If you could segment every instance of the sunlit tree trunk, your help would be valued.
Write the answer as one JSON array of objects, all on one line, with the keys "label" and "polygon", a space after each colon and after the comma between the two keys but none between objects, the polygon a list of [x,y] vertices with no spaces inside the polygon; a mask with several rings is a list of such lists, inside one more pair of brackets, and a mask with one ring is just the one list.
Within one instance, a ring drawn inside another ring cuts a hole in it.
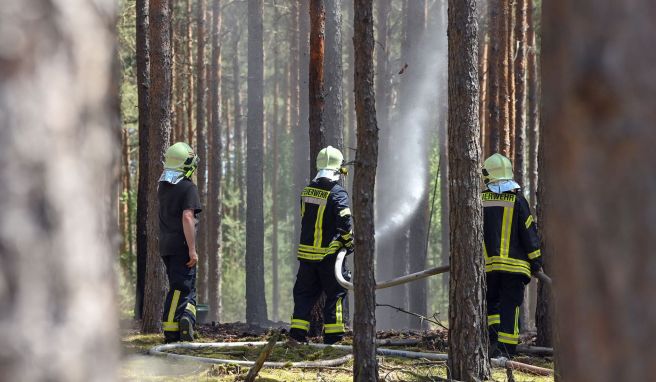
[{"label": "sunlit tree trunk", "polygon": [[161,325],[161,319],[164,295],[167,288],[163,263],[160,257],[158,240],[159,234],[159,224],[157,192],[158,178],[163,169],[162,162],[163,155],[168,145],[171,126],[170,111],[171,85],[170,11],[166,0],[150,0],[149,5],[150,84],[149,91],[149,125],[147,141],[148,149],[149,179],[147,191],[147,207],[149,211],[147,225],[148,251],[142,327],[142,331],[149,333],[159,332]]},{"label": "sunlit tree trunk", "polygon": [[324,111],[325,104],[324,81],[325,22],[325,5],[323,0],[310,0],[309,17],[310,15],[310,50],[309,73],[309,117],[310,167],[310,178],[312,178],[317,171],[315,158],[321,149],[326,146],[325,118]]},{"label": "sunlit tree trunk", "polygon": [[149,108],[149,95],[150,77],[148,23],[148,0],[137,0],[136,5],[136,53],[137,71],[138,115],[139,159],[136,232],[137,249],[136,258],[136,286],[134,316],[137,320],[142,318],[146,271],[146,265],[148,254],[148,239],[147,232],[148,210],[147,206],[148,196],[148,183],[152,181],[149,171],[148,158]]},{"label": "sunlit tree trunk", "polygon": [[264,241],[263,188],[263,53],[263,0],[248,0],[248,110],[247,133],[247,199],[246,222],[246,267],[248,271],[246,275],[246,321],[252,324],[263,323],[267,322],[267,308],[265,296],[264,273]]},{"label": "sunlit tree trunk", "polygon": [[479,124],[478,53],[478,29],[475,14],[476,0],[449,0],[448,24],[449,138],[449,183],[451,243],[449,314],[449,358],[448,362],[449,378],[467,381],[487,380],[490,376],[487,352],[488,341],[486,321],[485,290],[485,271],[481,244],[483,240],[480,170]]},{"label": "sunlit tree trunk", "polygon": [[325,65],[324,76],[325,74],[325,115],[324,122],[326,138],[326,144],[331,145],[343,151],[343,109],[342,86],[343,77],[342,50],[342,29],[341,6],[342,0],[332,0],[325,3],[326,13],[326,22],[325,53],[324,61]]},{"label": "sunlit tree trunk", "polygon": [[118,367],[117,316],[113,267],[117,246],[114,239],[116,234],[115,197],[112,188],[117,187],[120,133],[115,40],[116,6],[114,1],[100,0],[93,3],[77,0],[55,0],[44,2],[14,0],[4,2],[0,20],[3,30],[0,42],[0,140],[4,146],[0,153],[1,173],[4,181],[0,183],[2,215],[0,219],[0,301],[5,308],[0,318],[0,342],[4,350],[0,353],[0,378],[7,381],[116,381]]},{"label": "sunlit tree trunk", "polygon": [[537,66],[538,61],[537,56],[535,25],[534,17],[535,11],[535,4],[533,0],[527,0],[528,4],[527,17],[527,21],[528,59],[527,91],[528,95],[527,104],[528,113],[527,124],[528,156],[527,160],[528,164],[528,182],[530,186],[530,201],[532,209],[535,210],[536,204],[536,192],[538,185],[538,141],[539,120],[538,116],[539,106],[538,89],[539,91],[539,72]]},{"label": "sunlit tree trunk", "polygon": [[[206,208],[207,194],[207,181],[206,174],[208,166],[206,124],[207,120],[206,113],[207,104],[206,91],[206,80],[205,47],[206,38],[205,33],[206,25],[206,0],[198,0],[196,7],[197,42],[196,61],[195,63],[196,67],[196,134],[197,144],[196,151],[201,159],[198,167],[197,176],[197,185],[202,206]],[[197,241],[197,250],[199,254],[197,283],[198,297],[201,302],[207,299],[207,266],[208,254],[207,239],[209,220],[207,218],[199,223]]]},{"label": "sunlit tree trunk", "polygon": [[210,77],[211,115],[209,157],[211,161],[210,186],[210,192],[208,196],[210,203],[208,246],[210,250],[208,254],[208,294],[210,309],[208,318],[213,321],[221,321],[221,288],[222,242],[222,206],[223,192],[221,187],[223,176],[223,163],[222,159],[223,151],[222,143],[221,108],[221,46],[220,42],[221,24],[221,0],[214,0],[212,4],[212,27],[211,31],[212,51]]},{"label": "sunlit tree trunk", "polygon": [[375,335],[376,322],[375,315],[375,291],[374,262],[375,240],[374,213],[374,192],[378,150],[378,132],[375,107],[373,56],[374,45],[372,0],[354,0],[354,34],[355,70],[354,83],[359,145],[356,157],[353,198],[355,231],[355,242],[358,247],[358,253],[354,260],[355,309],[354,320],[354,359],[353,372],[355,381],[378,381],[378,368],[376,356]]}]

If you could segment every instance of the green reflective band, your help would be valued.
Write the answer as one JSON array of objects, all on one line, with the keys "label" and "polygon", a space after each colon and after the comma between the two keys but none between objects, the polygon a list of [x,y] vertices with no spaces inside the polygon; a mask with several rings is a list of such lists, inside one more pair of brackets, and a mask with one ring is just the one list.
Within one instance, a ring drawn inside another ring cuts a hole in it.
[{"label": "green reflective band", "polygon": [[513,335],[517,336],[518,339],[519,337],[519,307],[516,307],[515,312],[514,332]]},{"label": "green reflective band", "polygon": [[178,322],[163,322],[163,330],[167,332],[175,332],[179,331],[179,326]]},{"label": "green reflective band", "polygon": [[343,333],[345,332],[345,329],[344,324],[324,324],[324,333],[328,334]]},{"label": "green reflective band", "polygon": [[348,232],[350,233],[347,233],[343,235],[341,235],[341,237],[343,240],[347,240],[351,239],[353,235],[352,232]]},{"label": "green reflective band", "polygon": [[539,249],[537,250],[532,252],[527,255],[529,259],[533,260],[541,256],[541,250]]},{"label": "green reflective band", "polygon": [[498,335],[498,342],[509,344],[516,345],[519,343],[519,335],[509,334],[510,333],[499,332]]},{"label": "green reflective band", "polygon": [[488,326],[494,325],[496,324],[500,324],[500,314],[496,314],[494,315],[488,315]]},{"label": "green reflective band", "polygon": [[292,319],[291,322],[291,328],[296,329],[305,330],[303,331],[308,331],[310,326],[310,322],[304,320],[296,319]]},{"label": "green reflective band", "polygon": [[196,308],[193,304],[189,303],[187,303],[187,305],[185,309],[188,312],[195,318],[196,316]]},{"label": "green reflective band", "polygon": [[531,225],[533,222],[534,221],[532,215],[529,215],[529,216],[526,221],[525,223],[525,227],[528,229]]},{"label": "green reflective band", "polygon": [[350,208],[345,208],[339,212],[339,216],[342,217],[346,216],[350,216],[351,214]]},{"label": "green reflective band", "polygon": [[513,214],[514,208],[504,207],[504,211],[503,215],[501,235],[500,246],[500,256],[505,258],[509,257],[510,241],[512,229]]},{"label": "green reflective band", "polygon": [[319,206],[315,223],[314,236],[314,243],[313,243],[315,247],[320,247],[322,243],[323,239],[323,217],[325,210],[325,205],[321,205],[323,206]]},{"label": "green reflective band", "polygon": [[510,273],[514,273],[523,274],[527,276],[527,277],[531,277],[530,271],[528,271],[522,268],[516,267],[500,264],[487,265],[485,271],[488,272],[498,271],[502,271]]},{"label": "green reflective band", "polygon": [[342,297],[338,298],[336,305],[336,324],[339,324],[343,326],[343,322],[342,311],[343,308],[342,303]]},{"label": "green reflective band", "polygon": [[175,313],[176,310],[178,305],[181,292],[178,290],[174,290],[174,292],[169,310],[167,322],[172,322],[174,321]]}]

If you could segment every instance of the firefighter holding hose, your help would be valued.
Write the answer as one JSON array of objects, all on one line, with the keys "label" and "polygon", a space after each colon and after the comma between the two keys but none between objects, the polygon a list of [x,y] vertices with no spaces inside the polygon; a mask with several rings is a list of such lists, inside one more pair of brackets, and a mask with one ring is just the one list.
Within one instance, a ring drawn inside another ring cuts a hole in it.
[{"label": "firefighter holding hose", "polygon": [[353,237],[349,197],[346,191],[339,183],[340,175],[346,173],[343,164],[343,154],[337,149],[329,145],[320,151],[316,160],[318,172],[315,178],[301,193],[301,233],[297,256],[300,263],[293,291],[294,307],[289,336],[298,342],[307,342],[307,336],[310,326],[311,311],[323,291],[327,295],[323,314],[324,322],[323,338],[325,344],[332,344],[341,340],[345,332],[344,317],[344,300],[348,291],[338,283],[334,271],[335,262],[339,249],[344,248],[350,251],[353,247]]},{"label": "firefighter holding hose", "polygon": [[484,216],[484,251],[487,281],[487,290],[488,326],[490,341],[490,358],[502,356],[509,358],[514,355],[519,341],[519,323],[520,307],[523,301],[525,285],[530,281],[531,275],[540,272],[542,265],[540,242],[535,221],[532,215],[527,201],[523,195],[520,186],[513,179],[513,173],[511,161],[501,154],[496,153],[485,160],[482,172],[486,188],[482,194],[482,200]]}]

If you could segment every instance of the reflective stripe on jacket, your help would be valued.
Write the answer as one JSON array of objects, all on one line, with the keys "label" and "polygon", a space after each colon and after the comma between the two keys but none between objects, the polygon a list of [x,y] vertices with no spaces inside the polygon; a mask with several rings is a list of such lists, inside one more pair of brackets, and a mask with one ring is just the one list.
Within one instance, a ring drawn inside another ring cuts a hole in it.
[{"label": "reflective stripe on jacket", "polygon": [[523,274],[530,279],[532,269],[536,269],[541,263],[540,241],[535,223],[530,211],[529,205],[519,189],[517,192],[506,192],[499,194],[487,190],[482,193],[482,199],[484,214],[484,241],[483,246],[486,268],[486,272],[502,272]]},{"label": "reflective stripe on jacket", "polygon": [[342,247],[344,242],[352,237],[352,231],[351,214],[348,195],[345,189],[337,183],[324,178],[320,178],[306,186],[301,195],[301,228],[300,243],[298,249],[298,258],[311,261],[320,261],[326,256],[336,252]]}]

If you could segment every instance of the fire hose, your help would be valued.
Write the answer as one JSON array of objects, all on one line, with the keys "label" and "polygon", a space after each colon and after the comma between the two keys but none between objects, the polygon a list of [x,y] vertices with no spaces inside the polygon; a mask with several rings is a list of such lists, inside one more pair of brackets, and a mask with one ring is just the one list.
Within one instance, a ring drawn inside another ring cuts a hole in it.
[{"label": "fire hose", "polygon": [[[439,274],[448,272],[450,268],[449,264],[444,266],[435,267],[389,280],[387,281],[376,284],[376,289],[383,289],[402,284]],[[353,283],[345,279],[342,273],[343,262],[347,253],[345,249],[343,249],[338,252],[334,269],[336,278],[339,284],[349,290],[354,290]],[[532,274],[532,275],[542,282],[550,286],[552,283],[551,278],[541,271]]]}]

